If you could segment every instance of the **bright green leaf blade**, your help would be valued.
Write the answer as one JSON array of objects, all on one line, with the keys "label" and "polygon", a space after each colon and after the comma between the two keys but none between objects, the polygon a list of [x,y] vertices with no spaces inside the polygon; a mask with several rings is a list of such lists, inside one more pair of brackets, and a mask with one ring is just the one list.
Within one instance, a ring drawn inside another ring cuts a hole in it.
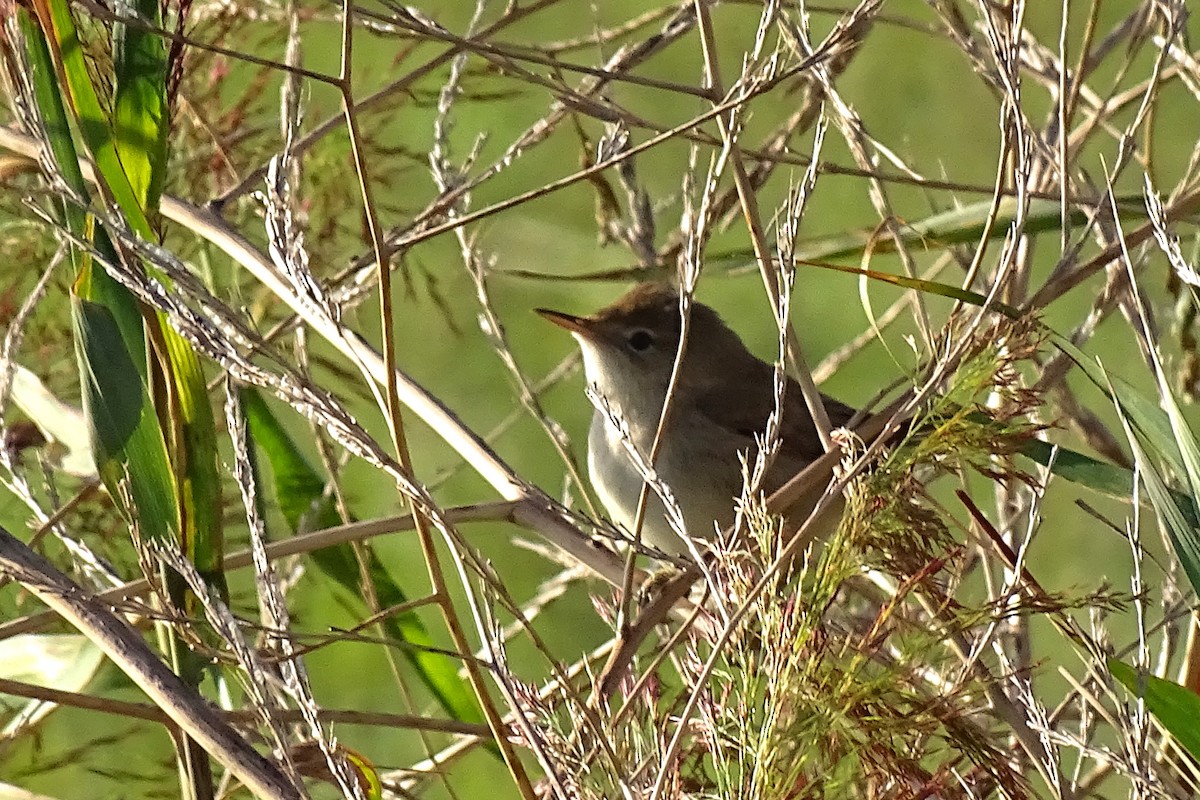
[{"label": "bright green leaf blade", "polygon": [[[1165,464],[1173,476],[1190,475],[1191,462],[1183,448],[1196,449],[1194,436],[1179,414],[1175,419],[1126,381],[1111,375],[1098,363],[1089,358],[1058,334],[1053,334],[1054,341],[1114,403],[1126,430],[1127,437],[1136,459],[1142,468],[1140,473],[1151,504],[1164,524],[1176,556],[1195,591],[1200,592],[1200,519],[1195,498],[1173,488],[1168,477],[1160,471],[1159,464]],[[1197,482],[1189,479],[1189,484],[1194,487]]]},{"label": "bright green leaf blade", "polygon": [[[258,393],[248,388],[239,392],[251,437],[270,465],[275,493],[284,516],[295,532],[336,526],[342,523],[330,499],[324,496],[324,481],[309,463]],[[455,663],[444,655],[426,650],[435,645],[416,613],[409,612],[384,619],[381,623],[390,635],[415,646],[402,649],[403,654],[447,713],[459,721],[481,722],[482,716],[472,691],[459,676]],[[350,547],[343,545],[313,552],[311,556],[315,564],[356,604],[362,604],[358,563]],[[367,568],[380,608],[387,608],[406,602],[407,598],[372,551],[367,551]]]},{"label": "bright green leaf blade", "polygon": [[135,192],[125,172],[115,145],[108,117],[92,82],[83,48],[67,0],[35,0],[34,4],[51,46],[51,52],[56,57],[78,125],[79,131],[91,154],[104,187],[125,216],[132,230],[148,241],[154,241],[153,231]]},{"label": "bright green leaf blade", "polygon": [[[175,488],[165,443],[145,384],[129,352],[112,312],[91,295],[92,273],[90,267],[83,269],[72,293],[72,317],[85,411],[90,422],[98,471],[106,487],[128,515],[135,516],[142,535],[147,538],[176,536],[178,524]],[[126,496],[134,508],[124,507]]]},{"label": "bright green leaf blade", "polygon": [[1141,674],[1132,667],[1114,658],[1109,658],[1106,663],[1112,675],[1133,694],[1144,699],[1147,708],[1162,725],[1193,758],[1200,759],[1200,696],[1183,686],[1155,676]]},{"label": "bright green leaf blade", "polygon": [[[1124,379],[1108,374],[1098,362],[1088,356],[1065,337],[1043,324],[1053,344],[1072,360],[1093,383],[1113,401],[1131,431],[1130,442],[1145,468],[1142,473],[1152,505],[1165,522],[1174,549],[1195,590],[1200,593],[1200,512],[1193,497],[1173,489],[1166,478],[1154,468],[1155,459],[1168,465],[1173,475],[1186,477],[1194,492],[1200,485],[1200,449],[1167,388],[1167,412]],[[1132,497],[1133,473],[1111,465],[1104,466],[1072,451],[1062,463],[1054,462],[1051,471],[1069,480],[1078,481],[1104,493],[1119,497]],[[985,297],[952,286],[836,265],[821,265],[831,269],[857,273],[906,287],[948,297],[982,307],[987,302]],[[1026,449],[1026,454],[1044,464],[1050,463],[1048,445],[1034,441]],[[1019,314],[1018,310],[993,302],[992,309],[1013,318]]]},{"label": "bright green leaf blade", "polygon": [[[56,78],[53,60],[40,27],[26,9],[19,6],[15,9],[18,15],[33,79],[33,87],[38,109],[51,151],[59,171],[67,185],[81,197],[87,197],[89,189],[78,163],[78,156],[69,121]],[[61,206],[63,221],[73,233],[83,236],[86,228],[85,213],[74,204],[64,202]]]},{"label": "bright green leaf blade", "polygon": [[[133,231],[148,241],[156,240],[146,215],[147,203],[155,204],[166,166],[166,51],[160,36],[125,29],[120,32],[114,66],[118,81],[115,98],[118,133],[114,135],[90,78],[69,6],[62,0],[38,0],[44,26],[51,32],[81,132],[107,189]],[[172,383],[171,408],[159,409],[159,421],[171,427],[171,436],[165,439],[181,472],[174,483],[181,492],[174,505],[181,513],[174,527],[183,535],[179,545],[200,571],[221,591],[220,568],[224,548],[216,432],[201,365],[192,348],[160,319],[150,321],[161,333],[164,372]],[[121,326],[129,353],[144,351],[140,311],[133,297],[99,270],[87,279],[93,285],[88,298],[107,306]],[[99,230],[96,236],[97,246],[108,241]]]},{"label": "bright green leaf blade", "polygon": [[183,464],[179,480],[183,550],[203,577],[227,600],[227,592],[223,574],[224,539],[222,487],[215,422],[200,361],[191,345],[170,327],[164,324],[161,329],[175,389],[169,423],[176,437],[177,462]]},{"label": "bright green leaf blade", "polygon": [[[91,189],[82,174],[67,112],[62,100],[52,57],[42,30],[25,9],[18,8],[34,81],[34,88],[40,114],[59,173],[70,188],[81,197],[88,197]],[[141,313],[126,290],[106,275],[98,272],[91,277],[90,298],[108,306],[117,321],[127,348],[132,353],[141,352],[144,347],[144,331]],[[92,239],[96,249],[103,258],[116,261],[117,255],[106,233],[101,229],[92,234],[91,222],[86,212],[75,203],[64,201],[58,204],[60,223],[81,239]],[[72,255],[77,271],[90,261],[90,256],[72,247]],[[136,359],[136,365],[144,380],[145,374],[145,359]]]},{"label": "bright green leaf blade", "polygon": [[[1153,436],[1135,429],[1120,398],[1129,392],[1120,393],[1114,388],[1112,393],[1122,425],[1137,462],[1141,468],[1140,473],[1151,503],[1167,531],[1173,549],[1195,591],[1200,592],[1200,528],[1197,524],[1194,501],[1181,493],[1172,490],[1160,472],[1159,465],[1165,460],[1161,451],[1164,446],[1173,450],[1173,445],[1156,442]],[[1153,452],[1147,452],[1146,445],[1150,446]]]},{"label": "bright green leaf blade", "polygon": [[812,264],[819,268],[867,277],[875,280],[945,298],[963,302],[980,307],[986,307],[1011,319],[1019,319],[1023,314],[1015,307],[996,301],[989,302],[985,296],[954,285],[929,280],[914,278],[878,271],[824,262]]},{"label": "bright green leaf blade", "polygon": [[1055,453],[1055,446],[1042,440],[1030,440],[1023,445],[1020,452],[1043,466],[1049,466],[1052,474],[1113,498],[1128,501],[1131,496],[1134,477],[1132,471],[1091,457],[1073,450],[1059,446]]},{"label": "bright green leaf blade", "polygon": [[[136,300],[127,289],[113,278],[102,268],[95,267],[90,255],[85,255],[80,261],[81,266],[77,274],[76,289],[85,298],[103,306],[111,313],[119,329],[127,352],[136,355],[132,360],[143,384],[147,382],[148,365],[145,356],[145,321]],[[105,230],[96,228],[94,243],[97,251],[115,260],[117,257]]]},{"label": "bright green leaf blade", "polygon": [[[1020,453],[1045,466],[1049,466],[1052,474],[1110,497],[1127,502],[1132,499],[1133,485],[1135,478],[1133,471],[1060,446],[1054,454],[1055,446],[1040,440],[1032,440],[1023,444]],[[1154,477],[1158,484],[1150,489],[1151,495],[1151,505],[1158,508],[1157,504],[1169,499],[1173,506],[1165,507],[1165,514],[1179,513],[1179,525],[1197,527],[1197,517],[1190,509],[1188,497],[1181,492],[1169,488],[1156,473]],[[1195,559],[1200,564],[1200,550]]]},{"label": "bright green leaf blade", "polygon": [[[1139,436],[1157,459],[1145,471],[1156,509],[1161,514],[1166,514],[1167,527],[1172,545],[1195,590],[1200,593],[1200,512],[1196,502],[1200,495],[1200,447],[1177,402],[1157,350],[1151,342],[1150,353],[1159,398],[1159,407],[1166,418],[1167,436],[1161,430],[1141,431]],[[1167,481],[1158,472],[1158,464],[1173,461],[1183,465],[1171,477],[1185,481],[1187,492],[1172,492],[1166,487]],[[1135,284],[1133,294],[1138,305],[1143,303]],[[1141,312],[1143,320],[1147,312],[1143,305]]]},{"label": "bright green leaf blade", "polygon": [[1159,407],[1165,415],[1170,435],[1166,438],[1153,439],[1148,442],[1155,450],[1162,450],[1164,456],[1177,456],[1183,471],[1176,474],[1186,481],[1190,499],[1185,505],[1192,519],[1197,518],[1196,498],[1200,498],[1200,447],[1197,443],[1195,435],[1187,422],[1171,388],[1170,382],[1156,350],[1151,349],[1151,356],[1159,397]]},{"label": "bright green leaf blade", "polygon": [[366,800],[382,800],[384,793],[384,787],[377,767],[361,753],[345,748],[343,752],[359,780],[359,788],[363,790]]},{"label": "bright green leaf blade", "polygon": [[1163,522],[1176,555],[1194,590],[1200,594],[1200,531],[1197,527],[1194,515],[1187,510],[1186,498],[1171,490],[1135,436],[1130,439],[1137,458],[1145,467],[1141,473],[1152,505]]},{"label": "bright green leaf blade", "polygon": [[285,519],[295,533],[335,526],[341,523],[334,509],[326,507],[323,498],[325,484],[318,473],[313,469],[257,391],[241,388],[239,394],[251,437],[261,452],[266,455],[271,471],[276,498]]},{"label": "bright green leaf blade", "polygon": [[1066,338],[1051,330],[1051,341],[1075,363],[1094,385],[1110,397],[1128,419],[1134,429],[1162,449],[1161,456],[1166,459],[1175,474],[1184,475],[1184,465],[1174,440],[1174,433],[1168,416],[1156,402],[1149,399],[1131,383],[1118,376],[1111,375],[1094,359],[1086,355]]},{"label": "bright green leaf blade", "polygon": [[[1124,379],[1108,375],[1100,365],[1056,331],[1042,324],[1052,343],[1073,361],[1093,383],[1120,407],[1137,430],[1161,446],[1161,455],[1179,475],[1186,475],[1185,460],[1195,465],[1197,472],[1196,486],[1200,486],[1200,448],[1195,448],[1187,460],[1180,453],[1176,437],[1182,435],[1179,429],[1183,417],[1179,414],[1173,425],[1171,416]],[[1078,453],[1060,448],[1059,463],[1052,468],[1053,473],[1116,497],[1129,498],[1132,486],[1132,472],[1100,462]],[[996,312],[1015,319],[1022,315],[1019,310],[1005,304],[994,302],[989,305],[985,296],[952,285],[833,264],[820,264],[823,268],[855,274],[982,307],[986,305]],[[1029,444],[1025,454],[1043,464],[1049,463],[1049,444],[1035,441]],[[1172,492],[1177,502],[1185,496]],[[1195,512],[1185,511],[1189,518],[1196,518]]]},{"label": "bright green leaf blade", "polygon": [[[68,116],[60,94],[54,62],[43,31],[25,11],[20,9],[22,27],[34,76],[34,86],[42,119],[50,139],[51,147],[59,172],[70,187],[81,197],[89,196],[89,187],[82,174]],[[127,290],[101,270],[88,273],[86,298],[108,307],[116,321],[128,352],[141,353],[144,349],[144,334],[143,319],[137,304]],[[117,254],[105,232],[98,228],[92,236],[92,227],[87,214],[74,203],[64,202],[60,206],[61,222],[73,233],[83,239],[92,239],[97,251],[103,258],[116,261]],[[146,374],[145,358],[137,358],[134,362],[144,382]],[[75,261],[80,272],[91,258],[84,254]],[[76,60],[73,56],[70,60],[74,66]]]},{"label": "bright green leaf blade", "polygon": [[[166,172],[168,120],[168,49],[164,37],[132,25],[117,22],[114,26],[114,51],[113,68],[115,80],[113,104],[113,130],[115,146],[132,190],[142,208],[148,212],[157,209]],[[135,0],[129,10],[155,28],[162,28],[159,0]]]}]

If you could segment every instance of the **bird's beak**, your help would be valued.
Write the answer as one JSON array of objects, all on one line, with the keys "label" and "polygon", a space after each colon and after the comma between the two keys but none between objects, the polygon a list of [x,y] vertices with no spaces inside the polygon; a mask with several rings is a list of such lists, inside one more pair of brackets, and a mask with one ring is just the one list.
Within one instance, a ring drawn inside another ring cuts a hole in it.
[{"label": "bird's beak", "polygon": [[585,317],[580,317],[538,307],[535,312],[552,323],[585,339],[593,339],[596,335],[596,327],[593,319]]}]

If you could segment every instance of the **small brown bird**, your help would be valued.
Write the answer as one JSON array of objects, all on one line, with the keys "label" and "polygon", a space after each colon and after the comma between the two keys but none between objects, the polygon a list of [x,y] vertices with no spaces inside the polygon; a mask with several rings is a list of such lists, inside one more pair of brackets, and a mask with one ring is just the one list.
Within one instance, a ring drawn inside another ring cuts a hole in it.
[{"label": "small brown bird", "polygon": [[[743,488],[739,453],[754,458],[756,434],[762,434],[774,405],[774,368],[752,354],[712,308],[695,302],[691,311],[688,339],[655,467],[679,504],[689,536],[709,539],[734,521],[734,500]],[[537,313],[573,334],[582,349],[586,376],[616,416],[627,426],[629,438],[643,456],[649,455],[660,418],[679,343],[681,326],[678,293],[669,286],[647,283],[635,287],[611,305],[586,318],[540,308]],[[604,506],[616,522],[632,531],[643,480],[609,414],[596,410],[588,437],[589,476]],[[789,378],[784,396],[780,446],[762,489],[772,493],[824,452],[798,385]],[[688,550],[666,520],[664,505],[651,490],[643,527],[643,540],[665,552],[677,555]],[[855,410],[829,397],[822,396],[832,427],[845,427]]]}]

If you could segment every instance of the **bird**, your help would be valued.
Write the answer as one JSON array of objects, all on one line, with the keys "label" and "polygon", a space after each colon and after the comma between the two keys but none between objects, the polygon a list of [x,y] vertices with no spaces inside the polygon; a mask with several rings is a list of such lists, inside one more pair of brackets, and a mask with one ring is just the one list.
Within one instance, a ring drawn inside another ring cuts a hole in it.
[{"label": "bird", "polygon": [[[688,537],[710,541],[735,520],[735,502],[743,487],[742,456],[752,459],[775,404],[775,368],[750,352],[739,337],[710,305],[692,302],[686,344],[654,468],[678,504]],[[610,518],[633,535],[639,498],[645,481],[626,445],[630,442],[645,459],[650,455],[671,379],[682,330],[678,290],[666,283],[639,283],[610,305],[586,317],[543,308],[534,309],[545,319],[573,334],[581,350],[586,379],[600,399],[589,428],[587,465],[590,481]],[[825,452],[797,382],[787,377],[782,404],[780,446],[761,487],[769,495]],[[651,489],[640,535],[643,542],[668,555],[679,556],[694,552],[668,520],[666,507]],[[854,408],[822,394],[823,402],[832,428],[845,427],[856,413]]]}]

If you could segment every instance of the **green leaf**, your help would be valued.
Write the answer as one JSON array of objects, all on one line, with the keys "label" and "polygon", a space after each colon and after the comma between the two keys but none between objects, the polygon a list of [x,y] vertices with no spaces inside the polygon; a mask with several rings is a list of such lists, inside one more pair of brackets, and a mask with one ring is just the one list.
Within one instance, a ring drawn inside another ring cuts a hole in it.
[{"label": "green leaf", "polygon": [[101,185],[120,209],[133,231],[148,241],[154,241],[154,233],[138,197],[126,174],[116,147],[109,119],[92,82],[84,50],[67,0],[34,0],[34,5],[76,118],[79,131],[93,158]]},{"label": "green leaf", "polygon": [[162,423],[176,439],[168,444],[174,456],[180,493],[182,548],[207,582],[219,591],[223,599],[228,599],[223,572],[224,539],[222,487],[215,422],[200,361],[191,345],[169,326],[163,325],[161,329],[174,388],[169,401],[170,409]]},{"label": "green leaf", "polygon": [[[1127,436],[1136,456],[1151,504],[1164,523],[1174,550],[1194,590],[1200,593],[1200,445],[1177,404],[1156,353],[1153,357],[1159,399],[1150,399],[1130,382],[1108,373],[1098,361],[1087,355],[1065,337],[1041,323],[1052,343],[1078,366],[1085,376],[1114,403],[1127,430]],[[1033,441],[1025,449],[1025,454],[1044,464],[1050,464],[1053,473],[1108,494],[1125,498],[1132,497],[1134,472],[1100,462],[1078,453],[1060,450],[1059,458],[1051,464],[1049,444]],[[820,264],[824,268],[859,274],[908,288],[944,296],[982,307],[988,304],[984,296],[947,285],[832,264]],[[1020,311],[1004,304],[992,303],[990,309],[1014,319],[1020,317]],[[1182,478],[1191,492],[1180,492],[1173,484]]]},{"label": "green leaf", "polygon": [[[993,217],[993,201],[989,199],[935,214],[920,220],[899,224],[900,240],[907,249],[928,250],[963,244],[977,244],[987,229],[989,240],[1004,239],[1015,219],[1019,201],[1014,197],[1003,197],[998,204]],[[801,262],[822,261],[860,256],[864,253],[889,253],[898,250],[896,240],[876,229],[838,234],[797,243],[795,258]],[[1031,235],[1062,229],[1062,210],[1058,200],[1031,198],[1025,215],[1023,233]],[[1144,218],[1146,210],[1140,202],[1123,202],[1118,207],[1121,218]],[[1089,209],[1068,206],[1068,216],[1073,227],[1087,224]],[[711,261],[743,261],[753,256],[747,251],[713,254]]]},{"label": "green leaf", "polygon": [[1110,374],[1097,360],[1085,354],[1065,337],[1047,328],[1050,333],[1052,343],[1072,360],[1090,381],[1114,402],[1136,430],[1163,448],[1162,456],[1166,458],[1172,470],[1179,475],[1184,474],[1184,463],[1174,442],[1175,433],[1169,418],[1156,401],[1148,398],[1130,382],[1118,376]]},{"label": "green leaf", "polygon": [[72,316],[85,412],[90,421],[95,459],[101,479],[128,518],[137,522],[141,534],[147,538],[174,536],[178,533],[178,514],[174,482],[164,441],[147,387],[128,349],[116,319],[108,307],[96,301],[91,266],[84,267],[72,290]]},{"label": "green leaf", "polygon": [[824,269],[863,276],[882,282],[966,303],[980,307],[985,307],[1010,319],[1019,319],[1023,316],[1021,311],[1012,306],[996,301],[989,302],[985,296],[954,285],[871,270],[830,263],[822,263],[815,265]]},{"label": "green leaf", "polygon": [[[24,8],[17,8],[34,80],[33,84],[39,111],[59,173],[71,189],[81,198],[88,198],[90,189],[82,174],[68,115],[60,94],[54,62],[42,30]],[[90,299],[108,306],[115,318],[128,351],[132,353],[141,352],[144,347],[143,319],[139,310],[126,290],[101,271],[91,275],[88,292]],[[81,239],[90,239],[103,258],[115,261],[118,257],[103,229],[92,232],[92,224],[86,212],[75,203],[64,201],[57,203],[59,222]],[[72,247],[72,257],[78,274],[90,261],[90,255]],[[146,372],[145,358],[139,358],[134,362],[144,380]]]},{"label": "green leaf", "polygon": [[[88,196],[89,188],[81,170],[68,116],[60,94],[53,61],[41,29],[25,8],[17,5],[16,9],[33,78],[33,87],[39,113],[45,130],[52,155],[65,182],[80,197]],[[63,223],[75,234],[83,237],[86,231],[85,212],[73,203],[61,203],[60,208]]]},{"label": "green leaf", "polygon": [[1052,474],[1113,498],[1128,502],[1131,495],[1134,477],[1132,471],[1061,446],[1056,446],[1041,440],[1030,440],[1022,446],[1020,453],[1044,466],[1049,466]]},{"label": "green leaf", "polygon": [[342,521],[332,506],[324,501],[325,482],[308,462],[257,391],[243,387],[238,394],[246,416],[250,435],[256,445],[267,457],[271,470],[275,495],[283,516],[294,534],[339,525]]},{"label": "green leaf", "polygon": [[[1039,323],[1054,345],[1070,358],[1092,382],[1114,402],[1136,430],[1148,441],[1156,443],[1153,452],[1168,463],[1174,474],[1187,476],[1194,491],[1200,497],[1200,449],[1177,407],[1172,415],[1167,413],[1128,381],[1108,374],[1101,365],[1078,348],[1068,339],[1043,323]],[[1052,473],[1105,494],[1127,500],[1131,497],[1134,477],[1130,470],[1103,462],[1062,447],[1055,462],[1050,461],[1051,445],[1035,440],[1025,445],[1024,454],[1044,465],[1050,465]],[[990,309],[1011,319],[1021,319],[1021,310],[999,302],[989,303],[983,295],[951,285],[841,265],[824,263],[822,268],[854,274]],[[1164,485],[1163,490],[1186,520],[1191,520],[1194,528],[1200,514],[1188,496]],[[1200,540],[1196,545],[1197,569],[1200,569]],[[1180,444],[1187,447],[1181,455]]]},{"label": "green leaf", "polygon": [[[1146,436],[1147,444],[1153,448],[1160,461],[1177,460],[1182,463],[1182,470],[1174,473],[1175,477],[1185,479],[1187,492],[1169,492],[1170,505],[1178,512],[1178,519],[1171,519],[1168,530],[1175,551],[1188,574],[1195,591],[1200,592],[1200,511],[1197,504],[1200,500],[1200,447],[1178,404],[1162,364],[1158,351],[1152,346],[1150,352],[1162,410],[1166,416],[1168,424],[1168,435]],[[1138,304],[1142,302],[1140,294],[1134,291]],[[1143,306],[1142,319],[1148,313]]]},{"label": "green leaf", "polygon": [[1197,528],[1195,513],[1192,509],[1190,499],[1171,488],[1160,473],[1155,462],[1143,446],[1137,434],[1130,432],[1129,440],[1138,462],[1144,466],[1141,475],[1152,505],[1164,524],[1177,557],[1195,591],[1200,592],[1200,532]]},{"label": "green leaf", "polygon": [[[1195,590],[1200,593],[1200,513],[1196,500],[1200,485],[1200,450],[1156,364],[1162,401],[1167,408],[1166,412],[1130,383],[1107,372],[1101,364],[1086,355],[1063,337],[1054,333],[1051,340],[1076,363],[1088,378],[1112,400],[1126,429],[1127,438],[1141,468],[1141,475],[1152,506],[1164,523],[1175,553]],[[1182,475],[1187,481],[1191,494],[1179,491],[1171,484]]]},{"label": "green leaf", "polygon": [[[59,172],[72,190],[81,198],[89,197],[89,187],[80,169],[78,155],[72,135],[70,121],[60,93],[55,63],[43,29],[22,9],[18,9],[34,79],[34,88],[41,116]],[[102,270],[85,269],[91,262],[90,256],[72,247],[72,253],[79,276],[87,275],[83,285],[85,298],[108,307],[114,318],[128,353],[143,353],[145,348],[143,319],[137,304],[125,289]],[[59,204],[59,216],[63,226],[82,239],[91,239],[101,257],[115,262],[118,256],[108,237],[102,229],[93,230],[91,218],[77,204],[65,201]],[[146,380],[146,361],[144,357],[132,359],[142,382]],[[51,16],[51,11],[43,5],[37,5],[44,18]],[[74,41],[78,50],[78,40],[67,36],[66,41]],[[73,56],[69,62],[77,68],[76,60]],[[89,78],[87,88],[92,88]]]},{"label": "green leaf", "polygon": [[1110,673],[1135,696],[1144,699],[1147,708],[1186,751],[1194,758],[1200,759],[1200,696],[1183,686],[1164,679],[1142,673],[1115,658],[1108,658],[1107,665]]},{"label": "green leaf", "polygon": [[[167,52],[161,36],[118,24],[114,56],[114,119],[111,125],[92,83],[71,12],[66,0],[35,0],[44,30],[50,35],[59,70],[67,88],[80,131],[95,161],[102,185],[136,234],[147,241],[157,241],[146,213],[156,207],[166,169],[167,116],[166,111]],[[216,431],[201,364],[193,349],[158,316],[150,317],[145,328],[137,300],[101,270],[79,273],[84,297],[108,308],[119,327],[128,353],[145,353],[145,333],[158,345],[153,351],[168,389],[158,396],[166,405],[157,409],[179,494],[174,504],[179,517],[173,528],[180,536],[179,545],[199,570],[224,596],[222,573],[223,538],[221,488]],[[159,21],[157,0],[141,0],[137,12],[155,26]],[[115,262],[118,257],[101,229],[94,238],[102,254]],[[138,367],[144,386],[151,375],[143,358],[130,360]],[[150,274],[163,279],[149,264]]]},{"label": "green leaf", "polygon": [[[167,87],[169,72],[167,44],[163,36],[126,23],[115,23],[113,32],[114,40],[113,66],[115,79],[113,103],[113,130],[116,149],[132,190],[142,208],[149,212],[157,209],[166,173],[167,161],[168,106]],[[127,9],[155,28],[162,28],[159,0],[136,0]]]},{"label": "green leaf", "polygon": [[[342,523],[330,498],[325,495],[325,481],[311,466],[260,395],[252,389],[242,389],[240,395],[251,437],[270,465],[275,494],[285,518],[296,533],[336,526]],[[458,674],[456,664],[445,655],[428,650],[436,645],[414,611],[382,619],[381,623],[390,635],[415,647],[402,648],[402,653],[446,712],[459,721],[482,722],[482,715],[472,692]],[[338,586],[344,596],[359,607],[363,607],[358,560],[348,544],[313,552],[311,556],[316,566]],[[408,601],[405,593],[392,579],[373,551],[366,549],[367,571],[380,607],[388,608]]]}]

